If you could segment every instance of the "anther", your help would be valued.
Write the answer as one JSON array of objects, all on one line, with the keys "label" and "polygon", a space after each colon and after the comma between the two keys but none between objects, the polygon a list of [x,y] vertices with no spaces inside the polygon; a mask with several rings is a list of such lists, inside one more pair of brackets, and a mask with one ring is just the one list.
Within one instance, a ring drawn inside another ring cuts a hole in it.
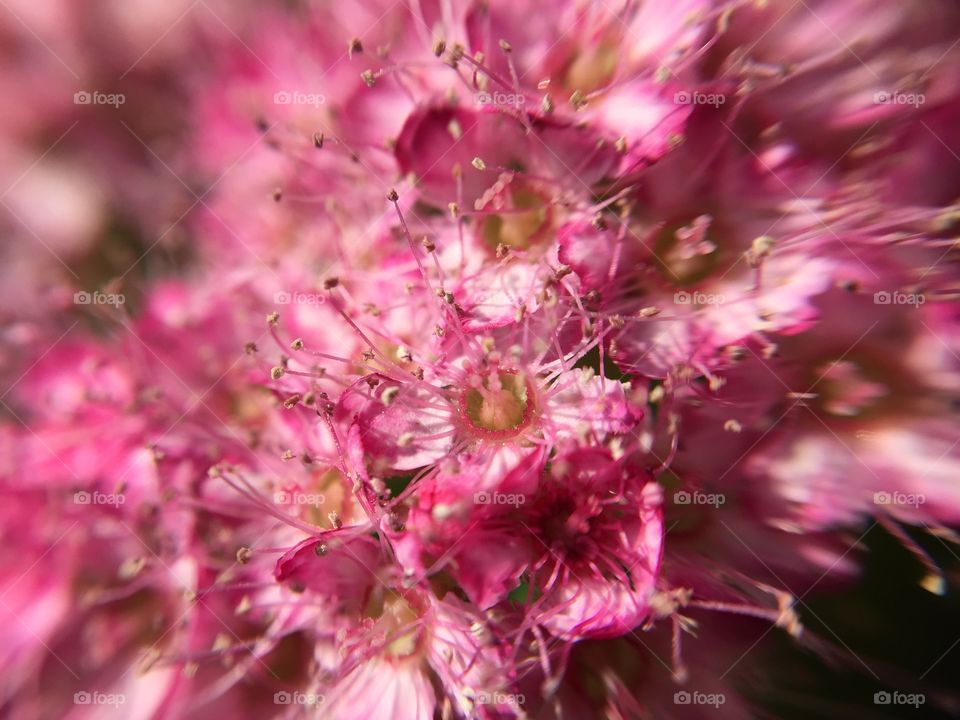
[{"label": "anther", "polygon": [[235,614],[239,615],[243,615],[247,613],[251,609],[252,603],[249,597],[245,595],[238,604],[235,610]]},{"label": "anther", "polygon": [[752,266],[758,265],[760,261],[767,257],[770,253],[774,245],[774,240],[771,236],[764,235],[754,239],[752,243],[751,248],[747,253],[747,259]]},{"label": "anther", "polygon": [[725,431],[736,433],[740,433],[742,430],[742,424],[738,421],[734,419],[727,419],[724,424],[723,427]]}]

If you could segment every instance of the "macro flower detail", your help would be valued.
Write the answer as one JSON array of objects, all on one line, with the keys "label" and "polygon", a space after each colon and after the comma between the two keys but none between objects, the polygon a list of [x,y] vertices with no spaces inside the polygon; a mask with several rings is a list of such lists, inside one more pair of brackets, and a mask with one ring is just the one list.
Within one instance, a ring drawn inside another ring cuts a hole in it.
[{"label": "macro flower detail", "polygon": [[153,1],[81,12],[62,0],[43,9],[11,0],[0,11],[0,82],[8,110],[0,122],[0,435],[0,623],[0,714],[5,718],[323,718],[333,720],[449,720],[947,717],[958,711],[960,520],[960,132],[960,9],[953,0],[343,0],[339,2]]}]

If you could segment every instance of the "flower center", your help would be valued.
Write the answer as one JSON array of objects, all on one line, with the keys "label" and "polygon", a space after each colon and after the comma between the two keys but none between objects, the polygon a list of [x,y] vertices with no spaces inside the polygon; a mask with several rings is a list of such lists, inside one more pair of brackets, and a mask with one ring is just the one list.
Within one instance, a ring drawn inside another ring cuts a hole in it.
[{"label": "flower center", "polygon": [[680,285],[687,285],[701,281],[715,268],[718,259],[717,246],[718,231],[711,217],[707,215],[700,215],[688,223],[673,224],[666,227],[658,234],[655,243],[656,255],[662,268],[662,272],[672,281]]},{"label": "flower center", "polygon": [[491,214],[485,216],[479,227],[482,239],[491,250],[496,250],[500,244],[518,250],[528,250],[549,238],[549,232],[554,225],[553,211],[548,197],[537,189],[515,180],[512,175],[506,175],[492,187],[481,201]]},{"label": "flower center", "polygon": [[414,609],[400,597],[388,603],[382,619],[383,629],[389,638],[393,638],[386,649],[387,654],[396,658],[401,658],[409,656],[415,653],[418,647],[420,635],[417,625],[418,616]]},{"label": "flower center", "polygon": [[495,371],[482,375],[475,375],[468,381],[469,385],[463,396],[461,407],[464,417],[473,428],[487,433],[512,434],[526,426],[530,419],[532,406],[529,389],[525,379],[516,373],[507,371]]},{"label": "flower center", "polygon": [[826,412],[838,417],[856,417],[873,409],[889,394],[889,389],[883,384],[870,377],[863,368],[851,361],[838,361],[832,363],[822,372],[821,391],[819,395],[819,403]]},{"label": "flower center", "polygon": [[580,49],[569,61],[564,71],[563,86],[570,92],[577,90],[586,93],[605,87],[614,77],[620,58],[620,38],[613,33],[608,33],[608,37],[592,45]]}]

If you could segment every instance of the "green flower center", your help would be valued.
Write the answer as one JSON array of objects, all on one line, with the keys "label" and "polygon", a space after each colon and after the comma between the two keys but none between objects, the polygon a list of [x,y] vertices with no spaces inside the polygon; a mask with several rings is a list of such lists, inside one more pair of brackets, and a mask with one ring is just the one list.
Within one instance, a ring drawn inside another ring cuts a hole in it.
[{"label": "green flower center", "polygon": [[523,424],[526,418],[529,400],[527,386],[523,378],[515,373],[498,372],[489,374],[466,391],[464,407],[466,417],[472,425],[481,430],[499,432],[517,429]]}]

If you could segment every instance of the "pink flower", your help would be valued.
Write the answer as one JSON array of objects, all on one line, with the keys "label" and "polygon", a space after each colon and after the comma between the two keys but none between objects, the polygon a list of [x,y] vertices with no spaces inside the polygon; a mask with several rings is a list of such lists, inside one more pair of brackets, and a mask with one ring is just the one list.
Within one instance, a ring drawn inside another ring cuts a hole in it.
[{"label": "pink flower", "polygon": [[[754,649],[769,633],[832,660],[848,629],[804,628],[817,594],[849,592],[864,565],[864,538],[877,523],[913,557],[924,590],[945,595],[951,575],[917,537],[925,532],[948,544],[960,519],[956,422],[960,369],[955,256],[958,209],[957,10],[948,2],[677,0],[625,2],[470,0],[226,6],[212,0],[197,5],[149,3],[136,14],[109,3],[90,17],[13,2],[0,85],[15,102],[0,124],[3,228],[12,240],[2,252],[0,507],[0,616],[10,639],[0,651],[2,713],[19,718],[103,715],[111,704],[130,716],[396,718],[681,717],[769,715],[747,690],[774,685],[769,660]],[[949,703],[930,677],[930,704]]]}]

